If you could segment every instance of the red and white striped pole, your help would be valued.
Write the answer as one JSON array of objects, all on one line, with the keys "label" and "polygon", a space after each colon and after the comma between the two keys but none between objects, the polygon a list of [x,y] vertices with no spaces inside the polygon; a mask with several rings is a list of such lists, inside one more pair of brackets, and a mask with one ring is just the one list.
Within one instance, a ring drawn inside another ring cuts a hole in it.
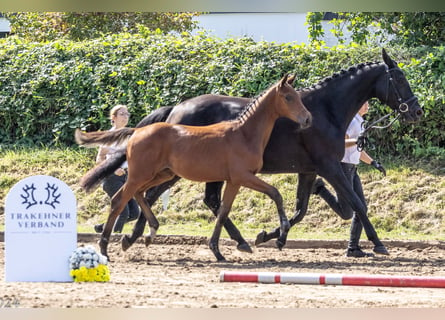
[{"label": "red and white striped pole", "polygon": [[245,282],[268,283],[283,283],[322,285],[338,285],[361,286],[375,286],[398,287],[417,287],[440,288],[445,288],[445,277],[419,276],[401,276],[379,275],[356,275],[334,274],[300,273],[286,273],[264,272],[242,272],[220,271],[220,282]]}]

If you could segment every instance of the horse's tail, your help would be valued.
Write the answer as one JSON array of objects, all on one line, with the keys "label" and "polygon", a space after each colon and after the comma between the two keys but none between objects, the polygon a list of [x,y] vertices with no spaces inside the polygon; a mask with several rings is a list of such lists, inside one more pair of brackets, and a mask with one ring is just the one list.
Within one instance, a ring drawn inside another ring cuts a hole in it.
[{"label": "horse's tail", "polygon": [[87,192],[91,191],[99,185],[102,180],[114,172],[118,168],[119,168],[126,159],[126,143],[131,135],[135,132],[135,128],[122,128],[122,129],[110,131],[100,131],[85,133],[76,128],[75,139],[78,144],[87,147],[92,147],[100,145],[108,145],[112,144],[120,146],[120,149],[111,157],[98,164],[97,166],[87,172],[82,178],[79,185]]},{"label": "horse's tail", "polygon": [[88,192],[92,191],[101,183],[103,179],[110,175],[118,169],[126,159],[125,148],[117,152],[112,156],[103,161],[90,170],[81,178],[80,183],[81,188]]},{"label": "horse's tail", "polygon": [[111,145],[113,144],[118,145],[122,145],[126,142],[136,129],[132,128],[125,127],[117,130],[107,131],[83,132],[76,128],[75,135],[75,141],[80,145],[87,147],[96,147],[102,145]]}]

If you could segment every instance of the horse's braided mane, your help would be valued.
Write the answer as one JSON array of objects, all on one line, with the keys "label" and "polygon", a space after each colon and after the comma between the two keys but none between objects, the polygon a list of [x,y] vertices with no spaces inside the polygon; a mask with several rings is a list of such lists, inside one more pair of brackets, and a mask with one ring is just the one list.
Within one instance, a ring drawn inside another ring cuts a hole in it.
[{"label": "horse's braided mane", "polygon": [[325,85],[331,81],[351,74],[356,73],[366,67],[368,67],[381,64],[379,63],[381,62],[368,62],[364,63],[360,63],[355,66],[352,66],[346,70],[343,69],[339,72],[327,77],[323,79],[317,83],[309,87],[307,87],[301,90],[308,91],[313,90],[321,86]]},{"label": "horse's braided mane", "polygon": [[251,100],[244,108],[235,120],[232,121],[239,121],[243,122],[246,121],[249,116],[255,111],[257,104],[258,101],[263,97],[265,93],[269,91],[275,84],[274,85],[270,87],[263,91]]}]

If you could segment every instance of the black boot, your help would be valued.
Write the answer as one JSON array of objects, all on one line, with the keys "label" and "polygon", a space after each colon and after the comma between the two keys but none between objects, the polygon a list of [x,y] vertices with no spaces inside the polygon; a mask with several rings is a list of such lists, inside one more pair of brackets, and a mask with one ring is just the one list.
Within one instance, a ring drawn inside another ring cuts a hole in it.
[{"label": "black boot", "polygon": [[363,229],[362,224],[358,217],[354,213],[352,220],[350,232],[350,238],[346,254],[347,257],[353,257],[357,258],[368,257],[373,257],[374,255],[375,254],[364,252],[359,245],[359,242],[362,230]]},{"label": "black boot", "polygon": [[98,224],[94,226],[94,229],[96,233],[101,233],[103,232],[104,224],[102,223],[103,224]]}]

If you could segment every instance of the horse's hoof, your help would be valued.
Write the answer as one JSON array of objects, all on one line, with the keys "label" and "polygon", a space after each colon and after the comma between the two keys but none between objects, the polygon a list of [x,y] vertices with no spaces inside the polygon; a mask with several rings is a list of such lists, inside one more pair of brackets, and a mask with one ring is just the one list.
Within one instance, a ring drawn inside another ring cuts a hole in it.
[{"label": "horse's hoof", "polygon": [[285,244],[286,243],[282,241],[278,239],[277,241],[276,239],[276,244],[277,248],[281,251]]},{"label": "horse's hoof", "polygon": [[129,240],[130,238],[126,235],[124,235],[121,240],[121,242],[122,250],[125,251],[129,249],[127,248],[130,248],[132,244],[131,244]]},{"label": "horse's hoof", "polygon": [[224,256],[223,256],[219,253],[220,254],[215,254],[215,256],[217,260],[217,262],[227,262],[227,261]]},{"label": "horse's hoof", "polygon": [[153,243],[153,239],[149,236],[146,236],[145,239],[145,246],[147,247],[151,244]]},{"label": "horse's hoof", "polygon": [[255,242],[255,246],[259,246],[258,245],[265,242],[265,238],[267,234],[266,231],[262,230],[257,236]]},{"label": "horse's hoof", "polygon": [[373,250],[375,253],[383,255],[389,255],[389,253],[386,248],[385,246],[381,245],[379,246],[375,246]]},{"label": "horse's hoof", "polygon": [[245,242],[237,245],[237,249],[242,252],[253,253],[253,252],[250,246],[247,242]]}]

